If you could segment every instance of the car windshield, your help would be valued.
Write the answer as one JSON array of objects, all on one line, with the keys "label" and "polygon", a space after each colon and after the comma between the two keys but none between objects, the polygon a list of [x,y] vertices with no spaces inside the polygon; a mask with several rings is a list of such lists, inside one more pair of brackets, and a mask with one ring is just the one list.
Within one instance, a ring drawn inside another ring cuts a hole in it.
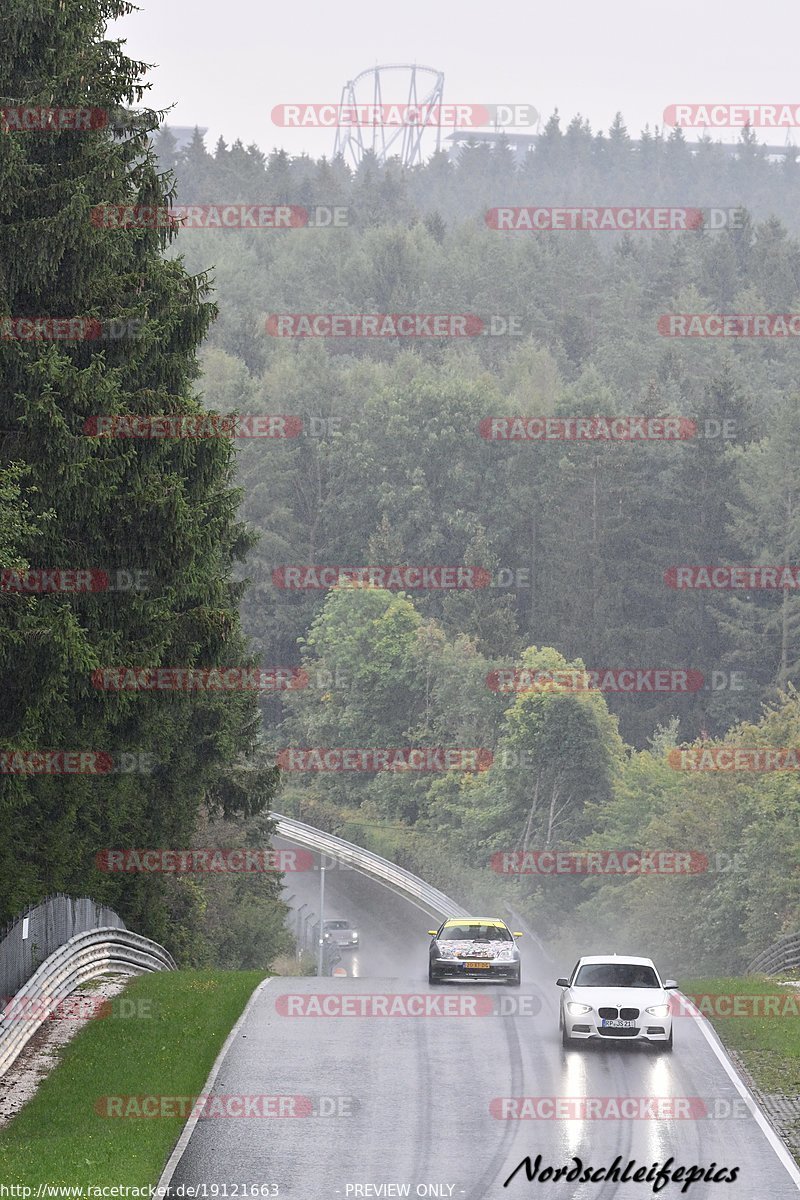
[{"label": "car windshield", "polygon": [[345,930],[350,928],[349,922],[342,920],[325,921],[325,927],[330,930]]},{"label": "car windshield", "polygon": [[511,934],[505,926],[471,925],[453,925],[444,927],[439,934],[439,940],[466,940],[486,942],[493,941],[508,941],[512,940]]},{"label": "car windshield", "polygon": [[661,985],[653,968],[642,964],[620,963],[593,963],[583,965],[579,970],[574,982],[573,986],[588,987],[653,988],[660,988]]}]

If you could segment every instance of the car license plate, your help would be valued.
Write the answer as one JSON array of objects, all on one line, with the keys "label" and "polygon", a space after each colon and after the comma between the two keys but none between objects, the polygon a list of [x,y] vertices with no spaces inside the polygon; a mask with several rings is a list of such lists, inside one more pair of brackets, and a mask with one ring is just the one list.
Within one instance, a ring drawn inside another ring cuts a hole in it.
[{"label": "car license plate", "polygon": [[634,1028],[636,1023],[632,1020],[614,1019],[601,1019],[601,1027],[610,1028]]},{"label": "car license plate", "polygon": [[487,962],[467,962],[465,967],[472,969],[489,969],[491,964]]}]

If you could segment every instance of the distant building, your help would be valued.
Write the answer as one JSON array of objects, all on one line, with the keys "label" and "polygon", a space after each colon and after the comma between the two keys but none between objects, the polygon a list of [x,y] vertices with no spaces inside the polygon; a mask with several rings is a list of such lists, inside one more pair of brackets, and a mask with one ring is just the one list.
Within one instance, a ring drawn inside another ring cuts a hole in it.
[{"label": "distant building", "polygon": [[[542,135],[537,133],[523,133],[504,131],[478,131],[470,129],[462,129],[449,134],[445,140],[451,144],[447,151],[450,158],[456,158],[460,147],[469,143],[494,145],[498,143],[505,143],[512,149],[516,163],[522,163],[529,149],[535,149]],[[790,157],[796,159],[799,152],[797,147],[787,144],[783,146],[765,145],[759,146],[772,161]],[[736,157],[741,149],[741,143],[713,143],[724,150],[729,157]],[[640,139],[630,139],[630,146],[633,151],[641,146]],[[686,142],[692,153],[697,153],[698,147],[696,143]]]}]

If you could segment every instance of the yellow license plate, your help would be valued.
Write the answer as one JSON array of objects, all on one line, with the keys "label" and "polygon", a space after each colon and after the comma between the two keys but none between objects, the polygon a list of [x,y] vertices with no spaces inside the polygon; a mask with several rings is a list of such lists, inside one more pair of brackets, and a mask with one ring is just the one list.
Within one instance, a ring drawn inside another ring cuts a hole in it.
[{"label": "yellow license plate", "polygon": [[466,962],[466,967],[470,969],[490,969],[491,964],[487,962]]}]

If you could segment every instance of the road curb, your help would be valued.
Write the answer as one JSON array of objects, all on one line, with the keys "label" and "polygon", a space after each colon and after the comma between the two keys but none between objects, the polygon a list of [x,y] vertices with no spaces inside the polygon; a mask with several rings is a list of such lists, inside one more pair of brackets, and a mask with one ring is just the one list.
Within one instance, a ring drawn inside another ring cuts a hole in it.
[{"label": "road curb", "polygon": [[798,1190],[800,1192],[800,1168],[768,1114],[761,1105],[739,1067],[725,1047],[716,1030],[709,1020],[702,1014],[682,992],[678,992],[690,1010],[694,1010],[695,1018],[700,1030],[723,1068],[744,1100],[775,1153],[789,1174]]}]

